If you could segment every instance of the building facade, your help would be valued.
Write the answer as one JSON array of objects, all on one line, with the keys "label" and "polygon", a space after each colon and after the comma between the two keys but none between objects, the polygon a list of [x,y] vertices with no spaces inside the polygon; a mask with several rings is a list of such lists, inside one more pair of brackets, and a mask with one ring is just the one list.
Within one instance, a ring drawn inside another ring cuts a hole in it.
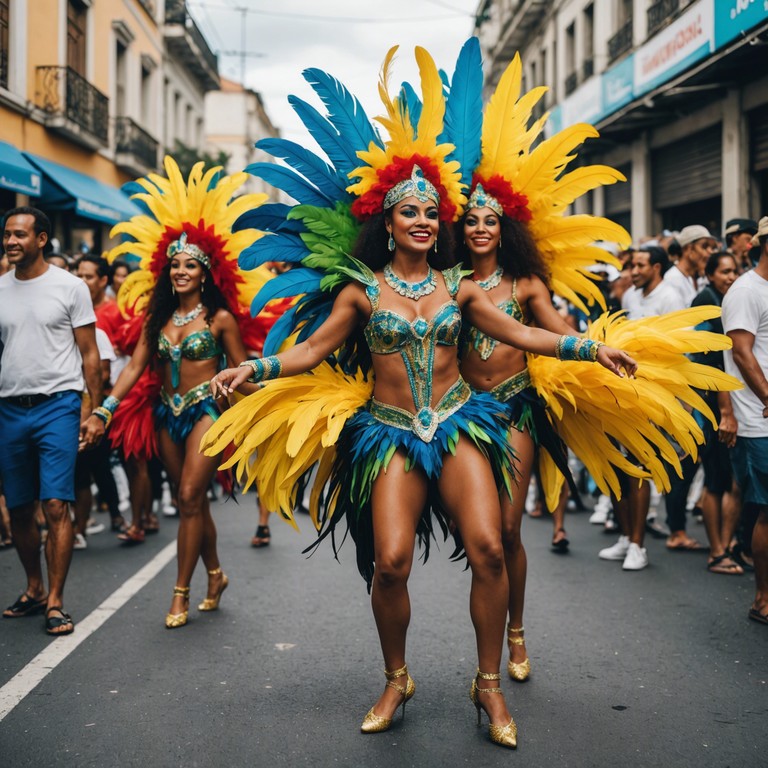
[{"label": "building facade", "polygon": [[[229,173],[241,171],[254,162],[274,162],[273,157],[255,148],[255,143],[262,139],[279,136],[279,131],[271,122],[259,93],[244,87],[236,82],[222,78],[220,90],[207,92],[205,102],[206,150],[213,155],[223,152],[230,156],[226,169]],[[280,192],[253,175],[246,184],[243,190],[249,193],[266,193],[275,196]]]},{"label": "building facade", "polygon": [[125,182],[158,169],[163,153],[181,139],[188,147],[199,148],[203,145],[204,93],[219,86],[216,60],[181,0],[0,0],[0,213],[16,205],[35,204],[51,215],[55,236],[64,250],[93,249],[99,252],[111,246],[109,231],[114,224],[138,212],[138,208],[119,189]]},{"label": "building facade", "polygon": [[624,225],[637,238],[694,223],[704,224],[719,233],[725,220],[736,217],[757,218],[768,213],[768,3],[762,0],[483,0],[478,6],[476,30],[484,53],[487,87],[493,87],[516,50],[523,58],[526,87],[545,84],[551,88],[538,111],[550,110],[549,131],[579,122],[590,122],[600,130],[601,138],[587,144],[581,156],[585,162],[607,163],[623,171],[629,182],[598,190],[579,203],[579,210],[604,214]]}]

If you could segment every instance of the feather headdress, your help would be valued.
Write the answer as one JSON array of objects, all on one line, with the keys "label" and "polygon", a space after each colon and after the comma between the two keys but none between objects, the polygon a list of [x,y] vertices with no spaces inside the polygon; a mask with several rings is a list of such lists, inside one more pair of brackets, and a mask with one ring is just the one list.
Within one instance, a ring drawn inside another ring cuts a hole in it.
[{"label": "feather headdress", "polygon": [[268,197],[263,194],[247,194],[233,199],[234,194],[249,178],[245,172],[220,177],[221,168],[212,168],[203,173],[203,162],[195,164],[186,182],[174,159],[167,155],[163,161],[167,177],[152,173],[131,185],[138,190],[131,197],[142,204],[147,213],[118,224],[112,229],[111,236],[125,235],[129,238],[106,254],[110,261],[129,253],[139,257],[139,270],[129,275],[120,291],[118,300],[121,311],[128,317],[139,315],[144,311],[159,274],[168,261],[168,248],[184,235],[187,242],[202,251],[210,262],[210,271],[214,281],[223,294],[229,308],[239,321],[246,346],[251,346],[248,330],[252,325],[248,308],[255,293],[263,284],[264,280],[246,278],[238,268],[239,253],[264,235],[251,227],[233,232],[235,222],[245,213],[261,206]]}]

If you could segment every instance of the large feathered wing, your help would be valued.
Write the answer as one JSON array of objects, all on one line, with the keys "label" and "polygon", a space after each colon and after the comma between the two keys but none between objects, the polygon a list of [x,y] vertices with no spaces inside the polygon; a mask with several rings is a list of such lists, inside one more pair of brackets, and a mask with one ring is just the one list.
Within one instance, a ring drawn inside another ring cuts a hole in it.
[{"label": "large feathered wing", "polygon": [[[686,453],[695,457],[704,436],[691,411],[696,409],[716,425],[713,414],[696,390],[728,391],[741,388],[736,379],[714,368],[694,363],[684,355],[730,348],[730,340],[724,335],[692,330],[693,326],[719,314],[719,307],[706,306],[630,321],[620,313],[603,315],[590,326],[587,336],[624,350],[639,363],[636,378],[618,377],[600,366],[530,355],[528,362],[532,384],[545,402],[550,420],[560,436],[584,464],[602,492],[621,496],[616,468],[632,476],[652,478],[660,490],[667,492],[670,486],[666,462],[680,474],[680,460],[670,438]],[[562,479],[545,456],[544,481],[548,507],[557,502]],[[617,444],[623,445],[647,471],[640,470],[623,455]]]},{"label": "large feathered wing", "polygon": [[[256,482],[261,498],[270,510],[277,511],[296,528],[293,512],[301,479],[319,462],[321,475],[329,470],[335,454],[335,444],[346,421],[370,399],[373,386],[360,369],[353,375],[345,374],[325,361],[312,371],[301,375],[272,381],[255,393],[240,400],[214,423],[201,441],[201,451],[210,456],[219,455],[230,443],[234,443],[234,450],[221,469],[235,467],[237,476],[247,487]],[[318,494],[313,494],[310,510],[314,524],[319,528]],[[322,489],[328,476],[318,476],[315,487]]]}]

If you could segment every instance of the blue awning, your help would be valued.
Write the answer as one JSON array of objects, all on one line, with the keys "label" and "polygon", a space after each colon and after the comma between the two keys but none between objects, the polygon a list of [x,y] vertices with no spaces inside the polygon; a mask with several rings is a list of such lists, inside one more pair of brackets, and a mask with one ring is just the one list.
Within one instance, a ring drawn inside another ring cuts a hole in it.
[{"label": "blue awning", "polygon": [[16,192],[37,197],[41,192],[41,175],[28,161],[17,148],[6,142],[0,141],[0,187]]},{"label": "blue awning", "polygon": [[42,194],[37,204],[44,210],[73,210],[82,217],[110,224],[117,224],[143,212],[124,194],[118,189],[65,166],[29,153],[25,153],[29,161],[43,172]]}]

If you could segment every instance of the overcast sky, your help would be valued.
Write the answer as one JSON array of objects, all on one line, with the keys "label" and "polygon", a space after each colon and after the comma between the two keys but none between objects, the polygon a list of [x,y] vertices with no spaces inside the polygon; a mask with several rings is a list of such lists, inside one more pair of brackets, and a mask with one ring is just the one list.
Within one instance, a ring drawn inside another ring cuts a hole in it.
[{"label": "overcast sky", "polygon": [[[404,78],[416,82],[417,71],[413,57],[414,46],[421,45],[430,52],[439,66],[452,74],[456,58],[463,43],[472,33],[478,0],[303,0],[188,0],[187,4],[213,50],[218,53],[220,75],[240,82],[243,62],[246,86],[261,93],[272,121],[281,131],[283,136],[304,143],[308,135],[286,101],[289,94],[296,94],[316,106],[321,104],[300,74],[306,67],[318,67],[338,78],[361,100],[369,118],[381,113],[381,108],[376,89],[380,66],[389,47],[396,44],[401,45],[390,86],[393,90]],[[236,54],[243,49],[243,31],[247,56],[243,59]]]}]

